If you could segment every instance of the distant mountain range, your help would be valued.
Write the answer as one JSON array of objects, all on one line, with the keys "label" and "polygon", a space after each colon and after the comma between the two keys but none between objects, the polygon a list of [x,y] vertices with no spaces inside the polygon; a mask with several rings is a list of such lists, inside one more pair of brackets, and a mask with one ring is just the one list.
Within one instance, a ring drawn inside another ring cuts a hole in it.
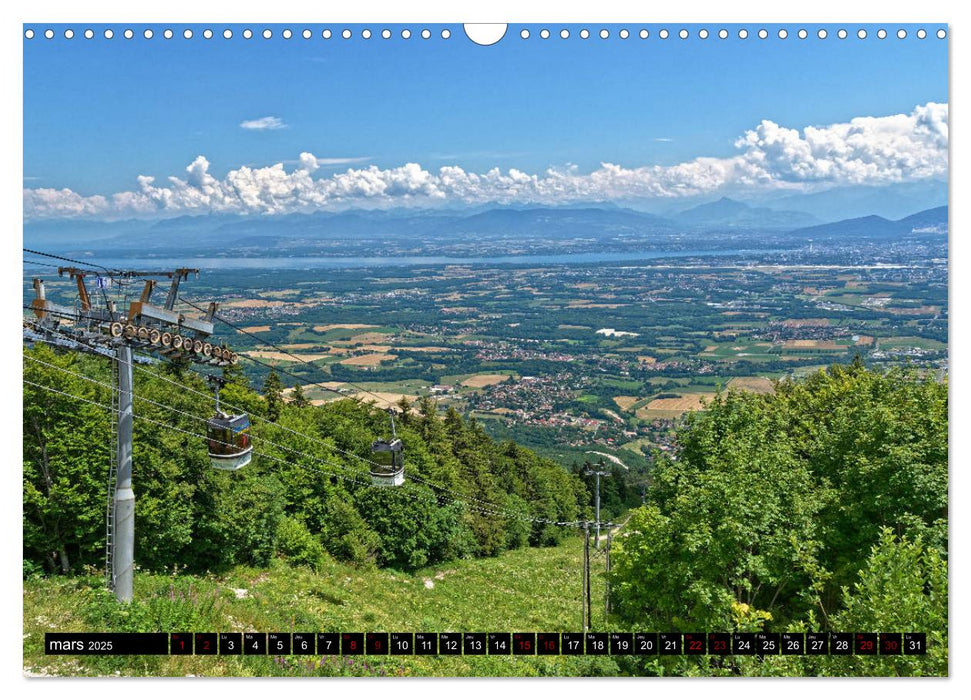
[{"label": "distant mountain range", "polygon": [[675,216],[675,221],[682,224],[703,229],[725,229],[788,230],[823,223],[820,219],[806,212],[774,209],[766,207],[756,207],[725,197],[716,201],[696,206]]},{"label": "distant mountain range", "polygon": [[886,237],[914,232],[947,232],[947,206],[928,209],[897,220],[871,215],[826,223],[808,212],[751,205],[724,197],[665,217],[616,206],[554,207],[499,207],[471,212],[459,210],[354,210],[336,213],[320,212],[270,216],[216,215],[181,216],[157,221],[135,220],[104,222],[59,220],[28,222],[23,229],[26,246],[63,248],[104,247],[187,250],[218,247],[277,247],[297,251],[303,244],[337,247],[343,240],[365,248],[373,242],[376,248],[386,241],[447,241],[453,244],[486,240],[498,242],[507,240],[521,245],[536,241],[555,246],[557,240],[657,240],[690,234],[755,233],[763,232],[809,238],[848,235]]},{"label": "distant mountain range", "polygon": [[810,194],[795,194],[763,198],[751,203],[772,208],[803,211],[811,214],[824,222],[864,217],[873,214],[892,220],[898,220],[912,213],[946,205],[948,201],[948,183],[944,181],[928,180],[910,183],[900,183],[882,186],[863,186],[841,187]]},{"label": "distant mountain range", "polygon": [[795,230],[791,235],[820,239],[832,237],[854,235],[863,235],[880,238],[885,237],[890,238],[912,233],[926,233],[943,234],[948,232],[948,206],[944,206],[922,211],[897,220],[891,220],[880,216],[874,215],[844,220]]}]

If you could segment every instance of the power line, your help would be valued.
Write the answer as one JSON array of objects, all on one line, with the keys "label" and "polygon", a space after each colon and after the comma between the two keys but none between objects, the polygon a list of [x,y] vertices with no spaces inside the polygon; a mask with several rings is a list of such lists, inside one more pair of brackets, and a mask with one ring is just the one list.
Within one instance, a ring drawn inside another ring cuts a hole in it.
[{"label": "power line", "polygon": [[48,267],[57,269],[62,266],[51,263],[47,263],[38,261],[23,259],[22,263],[27,264]]},{"label": "power line", "polygon": [[[266,341],[253,333],[238,326],[213,313],[213,318],[238,331],[253,338],[262,343],[269,346],[301,363],[309,366],[319,371],[319,367],[283,349],[271,342]],[[239,355],[259,364],[303,382],[305,380],[285,370],[279,370],[271,365],[259,361],[246,355]],[[458,494],[447,487],[427,481],[413,475],[412,478],[434,488],[467,498],[469,497]],[[349,382],[344,383],[372,396],[380,402],[382,399],[373,393],[361,387]],[[179,300],[199,310],[203,309],[180,295]],[[319,386],[345,397],[335,390],[318,383],[310,386]],[[552,523],[556,521],[546,521]]]},{"label": "power line", "polygon": [[[87,376],[29,356],[24,356],[27,360],[37,363],[61,372],[93,383],[111,390],[111,385]],[[135,400],[144,402],[162,409],[171,411],[180,415],[196,420],[207,422],[207,418],[186,412],[172,406],[166,405],[138,395]],[[312,459],[320,459],[316,457],[287,446],[281,445],[261,436],[253,438],[275,447]],[[363,475],[365,472],[356,472],[341,466],[341,468],[355,475]],[[346,452],[347,456],[357,456]],[[369,461],[368,464],[377,464]],[[319,443],[326,445],[328,443]]]},{"label": "power line", "polygon": [[[415,480],[428,486],[464,499],[473,500],[487,505],[494,508],[499,509],[496,513],[502,513],[510,517],[520,518],[520,514],[502,510],[502,507],[487,501],[482,500],[472,496],[468,496],[459,493],[445,486],[429,481],[417,476],[412,476]],[[212,317],[227,325],[232,328],[274,348],[284,354],[303,364],[309,365],[315,369],[319,370],[320,368],[273,344],[219,316],[213,314]],[[72,259],[32,250],[24,248],[24,250],[31,253],[75,263],[83,265],[88,264],[77,260]],[[362,461],[370,465],[375,465],[375,463],[362,457],[347,452],[326,443],[323,443],[330,449]],[[299,435],[306,439],[316,442],[313,438],[298,433],[265,418],[258,417],[271,424]],[[380,402],[382,399],[372,392],[368,390],[349,382],[345,383],[375,398]],[[147,372],[154,376],[191,391],[196,391],[189,387],[165,378],[155,373]],[[193,302],[180,296],[178,299],[199,311],[208,312]],[[543,522],[549,524],[562,524],[562,521],[554,521],[547,519],[528,518],[535,522]],[[343,398],[346,398],[344,394],[335,390],[318,383],[316,385],[337,394]],[[276,368],[244,355],[248,359],[276,371]],[[280,372],[303,382],[303,379],[285,370],[280,370]],[[86,316],[78,314],[77,318],[83,317],[98,321],[103,320],[96,317]],[[60,333],[75,342],[81,342],[77,339],[67,334]],[[94,265],[105,270],[111,272],[109,269],[101,265]],[[24,305],[24,309],[34,309],[32,307]],[[469,471],[465,469],[466,476],[469,476]],[[200,373],[198,373],[204,376],[210,376],[205,373]],[[67,314],[57,314],[63,316]],[[234,408],[228,404],[229,408]]]},{"label": "power line", "polygon": [[112,274],[120,274],[121,271],[117,270],[113,270],[97,263],[81,261],[79,260],[34,250],[25,247],[21,250],[28,253],[45,257],[64,261],[83,266],[91,265]]},{"label": "power line", "polygon": [[[480,511],[515,518],[528,518],[532,521],[537,522],[545,519],[534,519],[512,511],[504,510],[502,506],[470,496],[462,494],[424,479],[416,475],[410,475],[412,480],[430,487],[448,492],[455,496],[451,501],[469,506],[468,500],[475,501],[485,507],[473,508]],[[351,470],[344,466],[331,462],[289,446],[279,444],[261,436],[254,436],[254,439],[285,451],[341,469],[355,476],[362,476],[367,472]],[[110,385],[93,378],[26,355],[27,360],[49,367],[55,370],[90,382],[112,390]],[[195,420],[206,421],[206,418],[137,395],[135,399]],[[303,434],[295,433],[299,436],[349,457],[361,460],[369,465],[379,466],[374,462]],[[148,373],[175,385],[194,391],[192,388],[167,379],[153,373]],[[289,429],[264,417],[263,420],[271,425],[287,430]]]},{"label": "power line", "polygon": [[[281,459],[276,456],[254,450],[254,454],[264,457],[285,465],[298,468],[358,484],[365,487],[380,488],[368,481],[361,481],[353,477],[315,468]],[[67,393],[54,388],[24,379],[27,384],[112,411],[118,411],[114,407],[95,401]],[[190,436],[205,440],[207,436],[185,430],[176,426],[149,418],[145,416],[137,415],[136,419],[140,420]],[[467,503],[452,500],[463,505],[470,510],[484,514],[503,516],[507,514],[482,508],[478,508]],[[394,488],[394,492],[409,498],[419,499],[421,494]],[[345,469],[340,465],[323,459],[311,457],[329,466]],[[518,518],[527,521],[532,520],[524,515]],[[227,445],[228,443],[216,441],[220,444]],[[516,517],[515,513],[506,517]],[[428,500],[432,504],[437,506],[438,504]],[[561,523],[565,526],[573,523]]]},{"label": "power line", "polygon": [[[224,406],[234,410],[246,413],[252,417],[279,428],[294,435],[324,446],[331,450],[373,466],[380,466],[371,460],[305,434],[278,423],[268,418],[226,402],[222,402]],[[212,400],[212,395],[171,379],[132,363],[132,367],[154,378]],[[27,359],[47,365],[63,371],[68,371],[37,359],[28,357]],[[189,368],[192,372],[204,377],[214,376]],[[101,383],[96,380],[82,375],[75,375],[96,383]],[[70,340],[70,335],[54,330],[53,332],[59,333]],[[137,398],[154,403],[142,397]],[[171,408],[178,413],[178,409]],[[123,365],[129,364],[121,361]]]},{"label": "power line", "polygon": [[[254,454],[267,457],[278,462],[299,468],[317,472],[369,487],[375,486],[369,481],[361,481],[353,477],[364,474],[361,472],[355,472],[342,465],[273,442],[265,438],[259,437],[257,439],[272,446],[350,473],[354,476],[348,476],[314,469],[308,466],[286,461],[267,454],[254,451]],[[464,506],[470,510],[484,514],[544,524],[576,527],[579,523],[566,521],[553,521],[546,519],[539,519],[514,512],[478,507],[458,498],[446,499]],[[24,379],[28,384],[111,410],[118,410],[113,407]],[[207,436],[184,430],[175,426],[139,415],[135,418],[145,421],[205,440]],[[109,385],[94,379],[33,358],[27,358],[110,389]],[[138,399],[164,409],[171,410],[196,420],[206,419],[153,401],[139,396]],[[418,497],[410,492],[401,492],[403,496]],[[496,508],[501,508],[494,504],[483,502]],[[415,480],[424,483],[420,478]],[[472,498],[468,500],[479,500]]]},{"label": "power line", "polygon": [[[267,453],[254,450],[254,454],[282,465],[294,467],[329,477],[333,477],[366,487],[375,487],[368,481],[362,481],[343,475],[288,461]],[[23,382],[30,386],[110,411],[121,412],[114,406],[71,394],[24,378]],[[208,437],[141,415],[134,415],[135,419],[191,437],[202,439]],[[423,494],[395,489],[396,493],[419,501],[423,500],[430,505],[438,507],[440,505],[432,498],[421,498]],[[470,510],[487,515],[497,515],[499,514],[464,504]],[[576,527],[583,527],[585,523],[565,523],[558,523],[563,526]],[[542,598],[542,596],[526,593],[531,598]],[[340,466],[323,460],[319,460],[332,466]],[[216,440],[218,444],[228,445],[228,443]],[[589,586],[589,578],[586,579],[585,586]],[[589,598],[589,587],[585,593]],[[585,573],[589,577],[589,568]]]},{"label": "power line", "polygon": [[[480,498],[458,492],[448,487],[412,474],[409,478],[439,491],[450,494],[455,497],[450,500],[469,505],[467,501],[473,501],[487,507],[487,512],[517,519],[526,519],[532,522],[553,525],[562,525],[568,522],[542,518],[535,518],[507,510],[502,506]],[[377,466],[375,462],[284,426],[263,416],[250,412],[243,408],[225,403],[228,408],[247,413],[253,417],[317,444],[321,444],[331,450],[373,466]],[[132,367],[150,376],[209,399],[210,395],[132,363]],[[478,481],[480,476],[475,474],[459,463],[467,479]],[[75,340],[72,336],[56,329],[48,329],[70,340]],[[212,375],[189,368],[191,372],[204,376]],[[287,449],[299,453],[291,448],[275,445],[283,449]],[[77,375],[92,381],[98,382],[83,375]],[[125,361],[118,360],[123,365],[129,365]],[[139,396],[140,400],[152,402]],[[171,408],[178,413],[178,409]]]}]

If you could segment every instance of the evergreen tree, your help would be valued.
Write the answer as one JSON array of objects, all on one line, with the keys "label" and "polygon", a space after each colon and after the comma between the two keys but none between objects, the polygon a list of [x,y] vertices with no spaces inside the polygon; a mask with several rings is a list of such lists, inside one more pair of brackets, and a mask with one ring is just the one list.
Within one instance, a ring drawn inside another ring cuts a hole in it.
[{"label": "evergreen tree", "polygon": [[271,370],[264,382],[262,391],[266,407],[266,417],[275,422],[279,419],[283,407],[282,388],[282,383],[279,377],[274,370]]},{"label": "evergreen tree", "polygon": [[293,389],[292,394],[292,403],[295,407],[302,408],[310,405],[309,401],[305,396],[303,392],[301,384],[296,384]]}]

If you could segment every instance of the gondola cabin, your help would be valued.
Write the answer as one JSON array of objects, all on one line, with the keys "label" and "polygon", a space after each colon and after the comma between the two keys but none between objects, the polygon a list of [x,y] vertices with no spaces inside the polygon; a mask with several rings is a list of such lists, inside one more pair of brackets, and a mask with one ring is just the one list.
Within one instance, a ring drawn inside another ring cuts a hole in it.
[{"label": "gondola cabin", "polygon": [[379,486],[401,486],[404,482],[403,444],[399,438],[391,441],[379,440],[374,442],[371,447],[372,459],[372,466],[370,472],[372,484]]},{"label": "gondola cabin", "polygon": [[237,415],[227,415],[220,412],[207,423],[207,433],[211,466],[216,469],[228,471],[237,471],[251,462],[253,449],[249,433],[250,423],[247,414]]}]

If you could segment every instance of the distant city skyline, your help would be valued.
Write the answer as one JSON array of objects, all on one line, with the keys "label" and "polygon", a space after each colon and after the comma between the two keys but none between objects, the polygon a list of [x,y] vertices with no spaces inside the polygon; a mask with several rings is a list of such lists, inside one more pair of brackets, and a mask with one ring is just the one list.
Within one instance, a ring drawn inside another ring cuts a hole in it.
[{"label": "distant city skyline", "polygon": [[243,39],[236,25],[233,39],[201,38],[202,26],[191,26],[195,37],[164,39],[158,26],[153,39],[97,36],[24,40],[24,206],[27,219],[151,217],[216,212],[262,214],[359,207],[473,205],[487,202],[559,205],[593,201],[643,201],[812,192],[837,187],[947,180],[947,42],[933,35],[876,38],[876,27],[867,27],[868,37],[839,39],[830,27],[826,39],[797,37],[793,26],[785,40],[771,24],[768,39],[717,36],[661,39],[651,24],[647,40],[632,32],[629,38],[578,38],[579,27],[568,26],[572,38],[539,39],[539,26],[524,41],[516,24],[495,47],[474,46],[456,26],[446,41],[435,27],[430,38],[371,35],[324,39],[316,25],[311,39],[303,39],[296,24],[294,37],[284,40],[275,25],[272,39]]}]

